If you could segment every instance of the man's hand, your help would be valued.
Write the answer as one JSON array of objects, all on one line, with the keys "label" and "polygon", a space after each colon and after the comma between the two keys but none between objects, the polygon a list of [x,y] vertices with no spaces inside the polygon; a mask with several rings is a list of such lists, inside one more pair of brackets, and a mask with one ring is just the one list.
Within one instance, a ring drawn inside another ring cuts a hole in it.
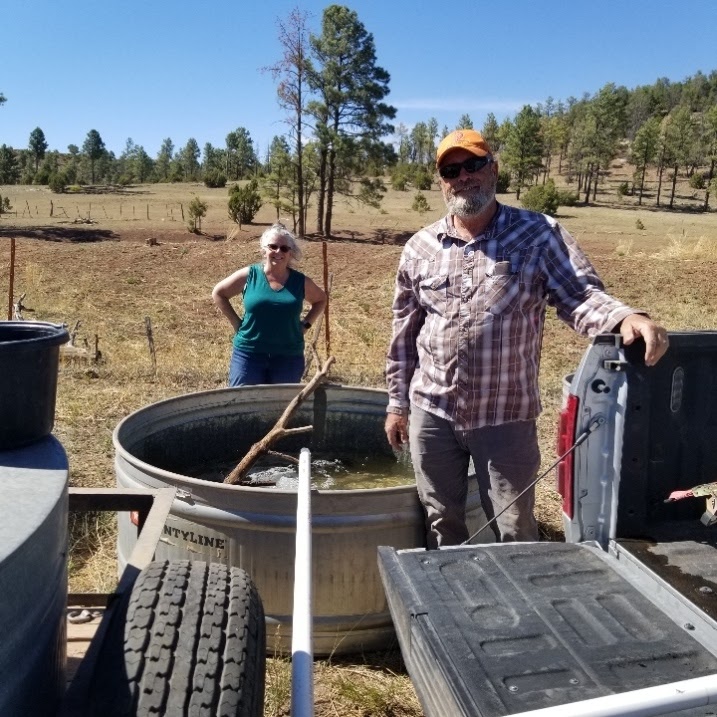
[{"label": "man's hand", "polygon": [[385,431],[389,443],[394,450],[400,451],[408,441],[408,420],[406,415],[401,415],[394,413],[388,413],[385,422]]},{"label": "man's hand", "polygon": [[669,345],[666,329],[656,324],[646,316],[639,314],[631,314],[621,322],[620,331],[625,345],[629,345],[639,338],[643,338],[646,344],[645,365],[650,366],[655,365],[666,352]]}]

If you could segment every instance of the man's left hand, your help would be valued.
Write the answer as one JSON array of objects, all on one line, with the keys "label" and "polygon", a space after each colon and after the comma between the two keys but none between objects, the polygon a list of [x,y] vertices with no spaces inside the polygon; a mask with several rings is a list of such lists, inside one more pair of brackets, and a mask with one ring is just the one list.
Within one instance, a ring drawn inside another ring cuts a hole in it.
[{"label": "man's left hand", "polygon": [[646,344],[645,365],[650,366],[655,365],[666,352],[669,345],[666,329],[654,323],[649,317],[639,314],[632,314],[623,320],[620,326],[620,331],[625,345],[629,345],[639,338],[643,338]]}]

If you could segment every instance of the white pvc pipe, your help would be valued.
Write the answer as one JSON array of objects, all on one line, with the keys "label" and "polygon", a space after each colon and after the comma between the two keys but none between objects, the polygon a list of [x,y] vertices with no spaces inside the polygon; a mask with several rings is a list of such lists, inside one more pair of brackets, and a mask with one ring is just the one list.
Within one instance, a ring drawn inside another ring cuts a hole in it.
[{"label": "white pvc pipe", "polygon": [[292,689],[291,712],[292,717],[314,717],[313,696],[312,593],[311,520],[311,454],[308,448],[302,448],[299,460],[299,477],[297,493],[296,544],[295,553],[293,621],[292,625]]},{"label": "white pvc pipe", "polygon": [[717,704],[717,674],[622,693],[525,712],[515,713],[509,717],[650,717],[704,706]]}]

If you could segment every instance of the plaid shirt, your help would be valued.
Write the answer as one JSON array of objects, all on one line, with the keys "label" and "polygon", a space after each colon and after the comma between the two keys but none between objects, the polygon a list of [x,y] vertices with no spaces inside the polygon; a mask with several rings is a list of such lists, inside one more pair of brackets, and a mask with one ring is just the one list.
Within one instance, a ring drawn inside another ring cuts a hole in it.
[{"label": "plaid shirt", "polygon": [[589,335],[611,331],[634,310],[607,295],[594,268],[567,231],[551,217],[499,204],[494,219],[484,232],[469,242],[457,237],[450,215],[416,233],[404,247],[397,275],[393,312],[393,334],[387,358],[386,374],[390,407],[408,408],[410,402],[427,411],[451,421],[459,430],[536,418],[541,410],[538,380],[540,353],[546,306],[555,306],[559,317],[580,334]]}]

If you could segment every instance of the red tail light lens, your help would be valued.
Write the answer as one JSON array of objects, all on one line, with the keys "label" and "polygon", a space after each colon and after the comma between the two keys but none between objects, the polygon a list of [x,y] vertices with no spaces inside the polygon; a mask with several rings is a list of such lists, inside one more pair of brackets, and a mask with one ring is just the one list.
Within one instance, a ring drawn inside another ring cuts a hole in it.
[{"label": "red tail light lens", "polygon": [[[566,403],[560,415],[557,445],[557,452],[559,456],[563,454],[571,448],[575,440],[576,428],[579,404],[579,398],[569,393]],[[574,509],[574,492],[573,488],[574,472],[574,452],[572,452],[559,462],[557,469],[557,489],[562,497],[562,505],[563,513],[572,520]]]}]

